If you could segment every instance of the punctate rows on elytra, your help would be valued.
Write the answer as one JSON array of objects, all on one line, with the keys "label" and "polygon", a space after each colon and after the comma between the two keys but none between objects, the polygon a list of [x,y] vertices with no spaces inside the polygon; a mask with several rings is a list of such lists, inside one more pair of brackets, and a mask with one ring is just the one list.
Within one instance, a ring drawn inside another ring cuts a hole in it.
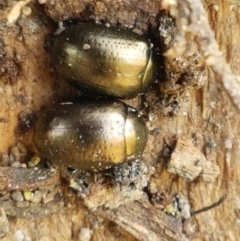
[{"label": "punctate rows on elytra", "polygon": [[147,140],[147,129],[142,117],[137,110],[119,101],[115,101],[104,99],[79,98],[71,102],[57,103],[49,107],[42,112],[40,114],[35,127],[34,141],[40,153],[57,165],[61,165],[69,167],[78,168],[85,170],[101,170],[126,161],[135,159],[141,156]]},{"label": "punctate rows on elytra", "polygon": [[151,43],[144,37],[129,30],[112,26],[108,27],[102,24],[86,23],[80,23],[80,24],[69,26],[60,34],[56,36],[53,47],[53,62],[60,76],[76,88],[102,95],[107,95],[127,99],[135,97],[146,89],[153,81],[154,64],[153,57],[153,52],[151,48]]}]

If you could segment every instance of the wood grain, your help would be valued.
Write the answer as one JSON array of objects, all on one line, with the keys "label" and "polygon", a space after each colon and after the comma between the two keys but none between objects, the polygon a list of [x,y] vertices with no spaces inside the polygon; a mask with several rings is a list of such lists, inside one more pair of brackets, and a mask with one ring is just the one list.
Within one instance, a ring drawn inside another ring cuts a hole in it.
[{"label": "wood grain", "polygon": [[18,190],[33,190],[42,187],[56,184],[60,182],[59,172],[56,170],[45,169],[25,168],[2,167],[0,167],[0,168],[0,191],[7,190],[7,191]]}]

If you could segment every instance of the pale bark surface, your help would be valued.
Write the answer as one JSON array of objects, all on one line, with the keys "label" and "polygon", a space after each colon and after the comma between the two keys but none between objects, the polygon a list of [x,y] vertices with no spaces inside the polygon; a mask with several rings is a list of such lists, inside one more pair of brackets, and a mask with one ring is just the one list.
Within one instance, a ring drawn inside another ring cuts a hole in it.
[{"label": "pale bark surface", "polygon": [[[240,132],[239,111],[234,106],[222,88],[223,83],[216,82],[213,71],[209,67],[206,71],[207,78],[203,85],[183,89],[177,98],[180,108],[177,114],[171,117],[164,114],[164,110],[154,109],[158,105],[154,102],[150,103],[156,97],[148,96],[152,119],[148,123],[149,129],[159,128],[160,135],[149,135],[149,142],[145,152],[145,156],[150,156],[157,170],[151,180],[158,190],[166,192],[170,194],[181,193],[187,197],[193,210],[197,210],[216,202],[222,195],[227,194],[226,200],[219,206],[206,212],[198,214],[186,222],[183,227],[185,233],[189,240],[238,240],[240,233],[239,225],[240,211],[240,178],[238,174],[240,170],[239,156],[240,145],[239,138]],[[57,29],[50,18],[56,21],[65,20],[70,17],[75,18],[103,20],[111,24],[119,23],[127,27],[135,26],[135,31],[141,33],[145,32],[150,22],[154,24],[161,7],[161,1],[103,1],[48,1],[44,7],[35,2],[29,4],[33,12],[29,17],[21,16],[17,23],[8,25],[6,19],[14,1],[0,2],[0,41],[0,58],[0,154],[8,153],[10,147],[20,140],[27,144],[28,148],[33,150],[32,141],[32,130],[23,134],[16,132],[19,121],[19,114],[23,111],[31,111],[35,113],[44,106],[48,105],[55,100],[66,99],[78,93],[61,80],[58,76],[51,63],[51,54],[44,49],[46,37],[49,33],[53,33]],[[79,197],[74,196],[72,192],[66,192],[65,208],[61,208],[58,212],[48,217],[39,219],[35,218],[29,219],[14,217],[8,217],[10,231],[1,240],[16,240],[17,235],[24,235],[26,240],[82,240],[79,234],[82,228],[90,228],[93,232],[90,240],[137,240],[141,228],[137,226],[135,221],[125,214],[132,209],[128,204],[122,206],[114,212],[101,210],[95,213],[84,207]],[[204,6],[209,16],[209,22],[225,59],[229,64],[235,75],[240,75],[240,40],[239,18],[240,4],[236,1],[205,1]],[[204,181],[201,177],[191,182],[168,172],[162,163],[164,148],[168,145],[173,148],[173,142],[179,138],[184,138],[191,142],[195,148],[202,152],[207,160],[213,165],[219,167],[220,174],[208,182]],[[154,232],[155,227],[146,224],[145,228]],[[171,70],[171,63],[165,62],[166,66],[174,73],[175,69]],[[153,224],[158,224],[162,227],[160,222],[152,218]],[[145,210],[140,208],[141,202],[133,210]],[[150,220],[141,215],[143,219],[142,224]],[[200,57],[203,66],[206,60]],[[93,5],[96,12],[90,12]],[[171,1],[164,0],[166,6]],[[175,83],[173,77],[170,88]],[[117,215],[122,215],[120,221]],[[165,240],[163,236],[158,240]]]}]

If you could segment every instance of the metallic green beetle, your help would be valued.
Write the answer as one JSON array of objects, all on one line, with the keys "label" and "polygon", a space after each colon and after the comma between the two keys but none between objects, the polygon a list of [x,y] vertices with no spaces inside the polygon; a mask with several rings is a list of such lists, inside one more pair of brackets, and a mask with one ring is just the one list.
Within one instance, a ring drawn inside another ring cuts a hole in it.
[{"label": "metallic green beetle", "polygon": [[103,99],[98,99],[78,98],[72,102],[58,103],[46,109],[40,114],[35,127],[34,141],[37,148],[42,155],[57,165],[61,165],[74,168],[79,168],[83,170],[98,170],[105,169],[122,162],[134,159],[142,155],[147,139],[147,129],[141,116],[137,110],[119,101],[115,101]]},{"label": "metallic green beetle", "polygon": [[61,77],[67,81],[73,86],[83,90],[86,90],[100,94],[129,99],[134,97],[143,92],[146,87],[152,83],[153,77],[153,60],[151,46],[150,42],[142,36],[132,32],[132,31],[111,26],[111,28],[101,24],[86,23],[82,23],[77,25],[73,25],[67,28],[59,35],[55,39],[53,47],[53,62]]}]

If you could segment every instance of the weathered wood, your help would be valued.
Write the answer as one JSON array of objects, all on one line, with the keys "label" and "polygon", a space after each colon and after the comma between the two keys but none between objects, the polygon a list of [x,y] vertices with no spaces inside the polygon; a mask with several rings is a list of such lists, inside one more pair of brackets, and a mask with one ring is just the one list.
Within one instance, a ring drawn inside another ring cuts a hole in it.
[{"label": "weathered wood", "polygon": [[58,184],[60,182],[59,171],[55,170],[48,169],[24,168],[2,167],[0,167],[0,191],[4,191],[4,190],[8,191],[17,190],[34,190],[45,186]]},{"label": "weathered wood", "polygon": [[182,224],[180,218],[170,216],[160,210],[158,210],[147,201],[143,199],[136,201],[132,202],[122,205],[116,209],[110,210],[101,210],[97,211],[98,214],[104,217],[109,219],[117,224],[130,233],[139,240],[146,241],[177,241],[183,240],[184,236],[182,232]]},{"label": "weathered wood", "polygon": [[[11,9],[12,5],[3,2],[0,9],[0,133],[0,154],[8,153],[9,148],[21,139],[31,147],[32,141],[30,131],[25,135],[15,131],[19,121],[19,115],[22,111],[35,113],[41,108],[57,100],[75,96],[76,92],[60,79],[52,67],[50,53],[44,50],[44,46],[47,35],[57,30],[48,20],[48,16],[56,21],[79,17],[82,20],[102,20],[107,23],[131,27],[135,26],[134,32],[146,33],[149,25],[159,24],[158,14],[165,4],[166,13],[176,17],[176,23],[180,31],[175,37],[185,46],[190,46],[186,43],[185,35],[196,44],[198,52],[205,53],[203,65],[208,64],[207,73],[205,85],[198,85],[201,89],[192,88],[184,89],[183,93],[177,93],[174,100],[178,105],[177,111],[171,111],[172,107],[167,103],[159,104],[165,96],[159,94],[146,103],[150,111],[148,126],[150,130],[149,141],[145,153],[151,157],[157,168],[154,176],[158,190],[163,190],[169,193],[175,193],[182,192],[189,200],[193,209],[197,210],[212,203],[225,193],[229,196],[223,204],[208,211],[197,215],[189,221],[190,227],[187,232],[191,236],[200,231],[199,240],[223,240],[236,241],[240,234],[238,225],[240,213],[239,195],[240,191],[238,174],[240,170],[239,158],[240,142],[239,113],[232,106],[228,98],[219,86],[228,90],[233,101],[239,102],[234,96],[234,92],[238,98],[236,80],[226,63],[225,58],[235,74],[240,76],[239,63],[240,58],[239,25],[239,1],[203,1],[205,8],[209,15],[208,20],[200,1],[188,1],[184,0],[174,1],[139,1],[135,0],[131,1],[74,1],[64,0],[60,2],[54,1],[45,1],[45,14],[35,2],[29,5],[32,9],[32,16],[21,16],[16,24],[8,25],[6,18]],[[16,230],[20,230],[27,238],[35,240],[47,239],[56,240],[79,240],[79,233],[82,227],[89,227],[93,229],[92,241],[105,240],[136,240],[128,233],[121,235],[112,227],[112,223],[97,221],[95,215],[91,222],[85,220],[92,215],[75,200],[70,200],[65,206],[72,206],[72,210],[64,209],[56,214],[42,220],[18,219],[9,219],[10,225],[10,230],[3,241],[15,240]],[[220,169],[220,175],[214,182],[206,184],[197,180],[193,183],[189,183],[173,174],[167,173],[163,156],[169,152],[165,151],[166,145],[171,153],[171,142],[165,143],[166,138],[175,139],[184,136],[193,143],[194,147],[203,152],[207,159],[218,165]],[[131,226],[131,217],[114,215],[110,213],[114,210],[103,210],[115,220],[126,221],[129,225],[118,223],[131,232],[137,232],[135,228]],[[181,61],[184,55],[179,55],[174,61]],[[170,111],[159,111],[160,107],[167,107]],[[190,69],[194,73],[194,65],[189,65],[186,70]],[[217,49],[215,37],[223,54]],[[158,29],[154,28],[155,34],[159,34]],[[191,48],[189,52],[191,58]]]},{"label": "weathered wood", "polygon": [[[190,34],[194,39],[202,54],[205,58],[205,64],[210,67],[214,74],[216,80],[226,92],[233,104],[240,110],[240,85],[238,80],[236,76],[232,71],[227,63],[225,58],[220,50],[215,38],[213,31],[211,29],[208,18],[207,13],[204,8],[202,1],[198,0],[194,1],[188,0],[179,0],[177,1],[163,1],[162,5],[164,9],[168,10],[172,16],[181,21],[176,21],[177,26],[180,34],[185,38]],[[177,43],[173,48],[180,48],[182,43],[178,42],[181,44],[178,47]],[[172,59],[178,56],[171,56]]]},{"label": "weathered wood", "polygon": [[172,173],[176,174],[188,181],[192,181],[199,177],[201,177],[198,179],[207,182],[214,182],[220,173],[219,167],[217,165],[206,159],[205,155],[187,139],[183,138],[182,139],[178,139],[175,147],[169,161],[167,170]]}]

